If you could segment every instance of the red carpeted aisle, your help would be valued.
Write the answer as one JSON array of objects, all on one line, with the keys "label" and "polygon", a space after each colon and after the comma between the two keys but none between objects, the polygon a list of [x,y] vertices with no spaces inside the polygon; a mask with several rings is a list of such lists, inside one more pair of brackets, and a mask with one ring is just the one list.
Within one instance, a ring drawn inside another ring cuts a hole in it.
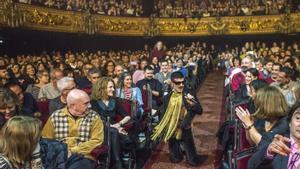
[{"label": "red carpeted aisle", "polygon": [[204,111],[201,116],[196,116],[193,122],[194,124],[193,130],[195,143],[197,148],[198,153],[203,155],[207,155],[208,157],[206,161],[197,167],[192,167],[187,164],[185,160],[178,164],[173,164],[169,161],[168,154],[168,148],[167,144],[162,144],[155,150],[153,154],[149,160],[145,165],[143,169],[191,169],[195,168],[202,169],[215,169],[217,164],[216,160],[218,157],[218,151],[216,133],[220,125],[220,121],[223,121],[222,111],[223,91],[224,78],[222,74],[218,72],[211,72],[205,80],[197,94]]}]

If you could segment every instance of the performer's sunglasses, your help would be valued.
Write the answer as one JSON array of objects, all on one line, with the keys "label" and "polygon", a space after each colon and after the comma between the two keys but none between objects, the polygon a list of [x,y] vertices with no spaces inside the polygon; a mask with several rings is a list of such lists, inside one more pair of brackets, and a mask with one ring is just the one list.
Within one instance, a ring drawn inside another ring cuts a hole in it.
[{"label": "performer's sunglasses", "polygon": [[183,84],[184,86],[184,81],[179,81],[175,82],[177,81],[171,81],[176,85],[177,85]]}]

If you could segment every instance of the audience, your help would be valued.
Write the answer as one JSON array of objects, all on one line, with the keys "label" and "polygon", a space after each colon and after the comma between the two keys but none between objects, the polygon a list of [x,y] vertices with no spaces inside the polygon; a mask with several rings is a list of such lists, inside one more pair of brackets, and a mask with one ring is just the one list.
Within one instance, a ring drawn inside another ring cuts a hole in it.
[{"label": "audience", "polygon": [[[116,163],[114,163],[116,168],[123,168],[122,159],[122,148],[136,143],[139,134],[137,129],[141,127],[140,120],[146,108],[142,106],[148,104],[148,100],[144,100],[142,93],[150,92],[153,99],[150,103],[153,109],[159,109],[162,101],[160,97],[170,92],[170,76],[173,71],[180,71],[184,76],[186,90],[193,92],[203,81],[208,73],[214,69],[224,72],[227,79],[225,85],[227,90],[226,97],[228,110],[235,110],[238,118],[245,129],[247,142],[254,146],[269,145],[273,138],[269,138],[269,143],[267,144],[265,136],[279,134],[285,137],[285,133],[289,128],[287,120],[287,109],[299,101],[299,54],[298,43],[275,42],[271,44],[263,42],[248,42],[241,46],[219,45],[193,42],[189,45],[185,44],[179,44],[173,47],[167,48],[159,41],[151,51],[148,47],[136,51],[124,50],[88,52],[75,52],[69,51],[62,55],[59,51],[49,53],[45,52],[40,55],[18,55],[14,57],[0,56],[0,128],[15,115],[35,116],[36,112],[41,112],[40,107],[41,102],[45,102],[50,105],[43,107],[51,114],[41,134],[46,138],[55,139],[68,145],[71,157],[75,154],[81,154],[84,158],[80,160],[90,166],[94,166],[96,159],[89,153],[104,142],[104,130],[102,121],[106,122],[109,116],[111,122],[109,129],[113,139],[109,140],[112,146],[112,156]],[[137,116],[131,116],[119,105],[122,99],[129,100],[132,104]],[[81,135],[77,132],[87,129],[91,132],[87,135]],[[273,156],[270,160],[278,158],[276,154],[271,150],[269,151]],[[61,132],[59,127],[65,127],[66,131]],[[76,146],[74,139],[78,139],[80,143]],[[95,112],[88,108],[91,97],[91,107]],[[90,119],[92,121],[90,127],[86,122]],[[78,124],[78,120],[86,123]],[[126,127],[133,124],[133,128]],[[49,71],[51,80],[49,84]],[[82,90],[73,89],[77,87]],[[205,2],[200,2],[204,6]],[[234,101],[231,106],[230,101]]]},{"label": "audience", "polygon": [[[280,14],[288,12],[300,11],[300,3],[296,3],[292,6],[292,2],[285,0],[276,0],[256,1],[252,0],[246,1],[242,0],[230,1],[206,0],[202,1],[196,0],[187,0],[183,1],[179,0],[165,0],[163,1],[155,1],[153,14],[157,17],[170,18],[200,18],[205,17],[228,16],[238,16],[261,15],[269,15]],[[144,12],[141,1],[133,0],[98,0],[90,1],[68,0],[19,0],[19,2],[24,3],[40,5],[64,10],[81,11],[88,11],[102,15],[117,16],[128,16],[139,17],[144,16]]]}]

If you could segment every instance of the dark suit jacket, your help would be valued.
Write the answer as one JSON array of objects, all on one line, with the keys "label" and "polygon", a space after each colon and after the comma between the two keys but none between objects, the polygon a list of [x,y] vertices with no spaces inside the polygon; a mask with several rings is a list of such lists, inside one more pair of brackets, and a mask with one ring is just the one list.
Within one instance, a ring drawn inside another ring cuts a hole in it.
[{"label": "dark suit jacket", "polygon": [[[196,114],[202,114],[202,110],[203,111],[199,101],[198,100],[196,96],[194,96],[194,97],[197,102],[195,105],[191,106],[189,105],[184,97],[183,93],[182,95],[183,99],[183,103],[185,107],[186,108],[188,113],[183,120],[181,126],[186,129],[190,128],[191,123],[193,119]],[[162,107],[161,105],[159,112],[160,110],[162,117],[167,109],[170,99],[171,96],[173,92],[171,92],[163,97],[163,102]]]},{"label": "dark suit jacket", "polygon": [[24,102],[22,106],[21,105],[21,110],[24,115],[27,116],[34,117],[34,113],[38,111],[37,103],[36,101],[30,93],[24,92]]},{"label": "dark suit jacket", "polygon": [[285,117],[278,121],[278,125],[275,126],[272,130],[272,132],[267,132],[262,135],[262,139],[259,144],[257,150],[252,156],[249,160],[247,168],[250,169],[286,169],[288,165],[287,163],[288,163],[289,156],[285,156],[277,155],[271,160],[266,158],[267,149],[269,145],[272,141],[275,135],[275,134],[279,134],[284,135],[284,136],[289,138],[290,136],[289,128]]}]

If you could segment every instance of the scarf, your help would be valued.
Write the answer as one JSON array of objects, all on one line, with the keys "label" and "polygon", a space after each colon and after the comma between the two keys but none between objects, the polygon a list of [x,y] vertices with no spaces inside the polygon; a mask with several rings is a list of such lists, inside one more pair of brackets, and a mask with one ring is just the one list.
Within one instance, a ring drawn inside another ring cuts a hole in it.
[{"label": "scarf", "polygon": [[158,125],[154,128],[154,131],[151,137],[152,140],[156,140],[161,137],[162,137],[164,142],[167,142],[175,133],[176,135],[176,139],[180,139],[182,134],[181,127],[179,126],[180,122],[187,113],[186,109],[182,105],[183,101],[182,97],[182,93],[175,93],[175,92],[171,95],[170,100],[167,109],[162,119]]}]

